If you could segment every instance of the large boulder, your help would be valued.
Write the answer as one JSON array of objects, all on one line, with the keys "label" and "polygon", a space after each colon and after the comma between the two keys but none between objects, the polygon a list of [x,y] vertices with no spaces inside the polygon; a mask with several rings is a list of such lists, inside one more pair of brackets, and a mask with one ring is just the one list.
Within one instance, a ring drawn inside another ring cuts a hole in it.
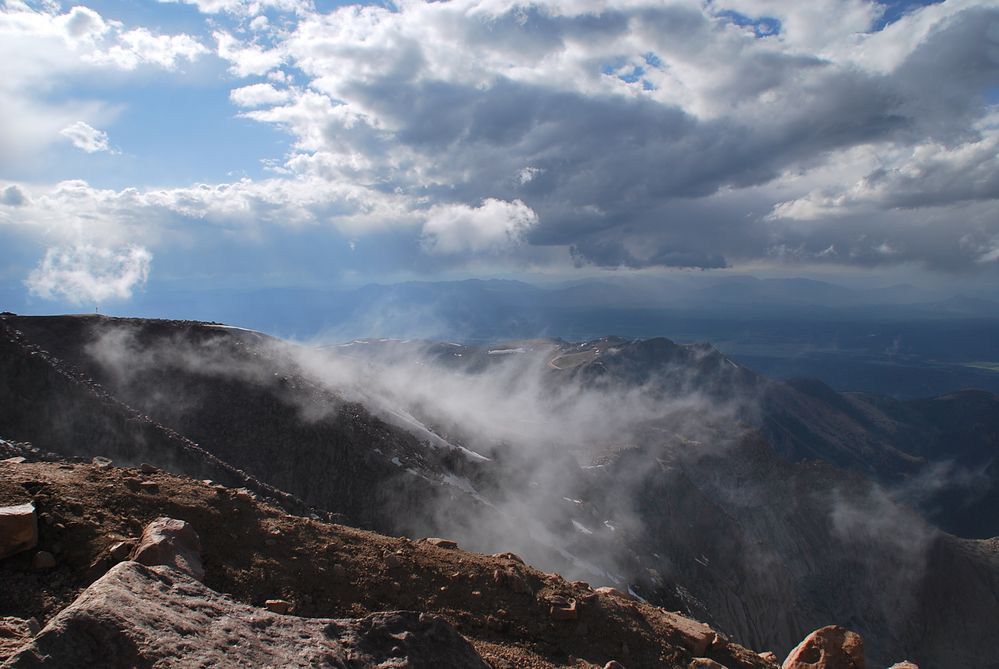
[{"label": "large boulder", "polygon": [[489,669],[487,664],[455,629],[440,617],[412,612],[384,612],[358,619],[336,620],[279,615],[234,601],[175,569],[144,566],[130,560],[116,565],[48,623],[34,639],[19,649],[0,669],[46,667],[51,669],[86,667],[110,669],[159,666],[176,668],[269,666],[276,667],[329,667],[337,669],[375,669],[382,666],[415,669]]},{"label": "large boulder", "polygon": [[150,566],[166,566],[178,569],[200,581],[204,580],[204,570],[201,559],[201,544],[199,536],[190,524],[185,521],[163,517],[155,520],[148,524],[131,556],[132,560]]},{"label": "large boulder", "polygon": [[18,505],[0,507],[0,559],[33,548],[37,545],[38,538],[37,517],[34,505],[30,502]]},{"label": "large boulder", "polygon": [[859,634],[839,626],[826,626],[811,633],[796,647],[791,652],[782,664],[782,669],[866,669],[863,640]]}]

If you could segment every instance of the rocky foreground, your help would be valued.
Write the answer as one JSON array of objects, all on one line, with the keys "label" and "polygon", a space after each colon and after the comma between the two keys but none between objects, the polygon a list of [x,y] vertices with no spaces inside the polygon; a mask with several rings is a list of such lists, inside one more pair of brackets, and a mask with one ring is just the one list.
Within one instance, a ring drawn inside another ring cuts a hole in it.
[{"label": "rocky foreground", "polygon": [[[0,463],[0,567],[0,657],[1,667],[148,666],[513,667],[686,667],[747,669],[780,667],[773,653],[757,653],[730,642],[710,627],[607,588],[596,588],[533,569],[513,554],[484,555],[467,552],[445,539],[410,541],[294,515],[248,491],[173,475],[154,468],[117,468],[106,462],[29,462],[18,456]],[[861,637],[841,628],[829,627],[812,634],[783,662],[783,669],[859,669],[865,667]]]}]

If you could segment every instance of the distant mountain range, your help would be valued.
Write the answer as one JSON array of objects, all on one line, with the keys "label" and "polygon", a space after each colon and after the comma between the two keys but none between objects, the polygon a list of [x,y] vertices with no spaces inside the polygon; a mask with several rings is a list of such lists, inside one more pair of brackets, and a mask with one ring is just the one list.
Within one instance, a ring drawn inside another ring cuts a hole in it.
[{"label": "distant mountain range", "polygon": [[908,402],[869,394],[843,394],[816,380],[772,381],[707,344],[683,345],[661,338],[603,337],[580,343],[556,338],[521,339],[482,346],[414,339],[360,339],[320,348],[289,344],[253,331],[210,323],[99,317],[6,317],[0,319],[0,436],[64,455],[110,457],[123,464],[147,462],[176,472],[245,486],[357,526],[413,536],[446,535],[480,551],[514,550],[534,565],[635,593],[649,602],[704,619],[748,646],[786,651],[810,630],[834,622],[864,632],[871,660],[883,663],[906,656],[928,667],[998,667],[999,543],[986,537],[997,533],[999,396],[979,390]]},{"label": "distant mountain range", "polygon": [[[818,377],[839,391],[867,392],[907,399],[944,394],[974,387],[999,393],[999,295],[985,291],[966,294],[930,291],[905,284],[860,289],[807,278],[763,278],[706,274],[680,274],[663,277],[615,276],[542,286],[511,280],[429,281],[330,289],[288,288],[189,290],[152,286],[127,306],[128,315],[183,319],[218,320],[301,341],[330,343],[364,337],[444,339],[483,344],[523,338],[554,337],[583,342],[611,334],[632,338],[666,337],[682,343],[710,341],[727,355],[774,378]],[[0,298],[13,311],[40,313],[13,290]]]}]

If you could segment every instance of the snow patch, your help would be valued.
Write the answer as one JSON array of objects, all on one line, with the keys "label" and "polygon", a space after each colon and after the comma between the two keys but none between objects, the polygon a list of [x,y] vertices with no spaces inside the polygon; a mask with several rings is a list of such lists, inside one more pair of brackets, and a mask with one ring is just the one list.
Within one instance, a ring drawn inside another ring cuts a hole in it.
[{"label": "snow patch", "polygon": [[408,430],[415,435],[429,442],[432,448],[447,448],[460,451],[471,460],[480,462],[491,461],[489,458],[462,446],[455,445],[442,438],[427,427],[420,421],[406,411],[399,409],[385,409],[386,418],[398,426]]}]

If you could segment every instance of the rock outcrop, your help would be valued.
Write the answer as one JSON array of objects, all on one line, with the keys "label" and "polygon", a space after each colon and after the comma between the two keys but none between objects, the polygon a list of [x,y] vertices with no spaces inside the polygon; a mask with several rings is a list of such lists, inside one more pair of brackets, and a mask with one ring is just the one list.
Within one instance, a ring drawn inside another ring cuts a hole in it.
[{"label": "rock outcrop", "polygon": [[839,626],[826,626],[811,633],[796,647],[791,652],[782,665],[782,669],[866,669],[863,638],[858,634]]},{"label": "rock outcrop", "polygon": [[53,618],[37,636],[0,667],[4,669],[43,667],[86,667],[123,668],[142,666],[205,667],[269,666],[292,667],[328,667],[358,669],[382,667],[489,669],[479,655],[449,624],[439,617],[411,612],[385,612],[353,620],[302,618],[280,615],[235,602],[177,570],[166,567],[149,567],[130,561],[119,564],[83,592],[76,601]]},{"label": "rock outcrop", "polygon": [[204,580],[204,570],[201,559],[201,542],[195,530],[185,521],[168,518],[158,518],[146,526],[137,546],[132,553],[131,560],[150,566],[167,566],[175,568],[200,581]]}]

